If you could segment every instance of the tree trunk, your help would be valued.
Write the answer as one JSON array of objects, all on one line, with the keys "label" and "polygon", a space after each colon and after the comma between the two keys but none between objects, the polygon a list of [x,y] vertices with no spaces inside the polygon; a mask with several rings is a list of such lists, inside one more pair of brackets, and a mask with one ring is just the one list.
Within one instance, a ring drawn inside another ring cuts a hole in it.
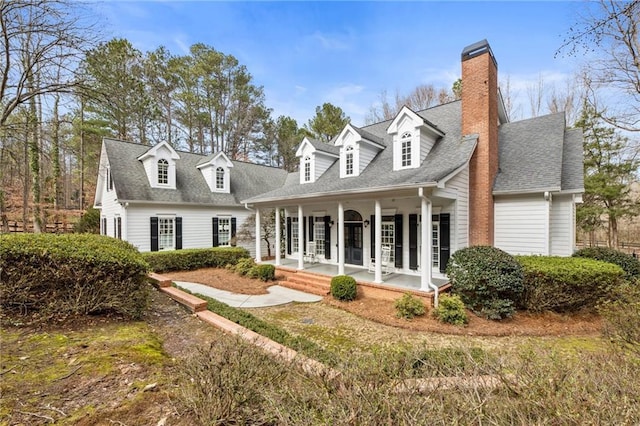
[{"label": "tree trunk", "polygon": [[61,169],[60,166],[60,145],[59,133],[60,127],[58,111],[60,98],[59,94],[56,94],[53,108],[52,139],[52,148],[51,157],[53,169],[53,202],[55,211],[59,209]]},{"label": "tree trunk", "polygon": [[618,232],[617,217],[609,217],[608,226],[608,244],[610,248],[617,249],[619,244],[618,241]]},{"label": "tree trunk", "polygon": [[84,183],[85,178],[84,173],[85,168],[84,165],[85,158],[84,151],[84,147],[85,143],[84,138],[84,99],[81,95],[80,102],[80,157],[79,161],[80,171],[80,180],[79,209],[84,211],[85,201]]}]

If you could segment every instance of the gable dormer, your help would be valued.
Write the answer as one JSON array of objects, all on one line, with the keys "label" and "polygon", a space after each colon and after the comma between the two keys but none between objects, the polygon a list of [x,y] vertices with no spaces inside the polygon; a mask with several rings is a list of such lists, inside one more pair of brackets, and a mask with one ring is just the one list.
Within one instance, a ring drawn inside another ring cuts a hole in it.
[{"label": "gable dormer", "polygon": [[229,159],[224,152],[219,152],[206,158],[196,166],[201,172],[211,191],[218,193],[230,193],[230,170],[233,166],[233,164]]},{"label": "gable dormer", "polygon": [[153,147],[137,159],[143,163],[149,183],[152,188],[159,188],[176,189],[176,162],[180,157],[174,149],[165,141]]},{"label": "gable dormer", "polygon": [[340,177],[345,178],[357,176],[364,170],[371,161],[384,147],[382,139],[350,124],[347,124],[335,141],[335,145],[339,147],[340,157]]},{"label": "gable dormer", "polygon": [[300,162],[299,168],[300,174],[300,184],[311,183],[316,181],[335,161],[338,157],[337,149],[332,145],[313,140],[305,137],[296,152],[296,157],[298,157]]},{"label": "gable dormer", "polygon": [[387,129],[387,133],[393,137],[393,171],[400,170],[418,168],[431,150],[438,139],[445,134],[433,124],[423,118],[404,105]]}]

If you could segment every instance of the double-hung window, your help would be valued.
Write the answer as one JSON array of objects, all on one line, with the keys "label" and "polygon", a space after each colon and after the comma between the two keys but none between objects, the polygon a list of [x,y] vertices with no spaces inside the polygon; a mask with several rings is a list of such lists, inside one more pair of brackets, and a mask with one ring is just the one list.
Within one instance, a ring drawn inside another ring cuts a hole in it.
[{"label": "double-hung window", "polygon": [[220,167],[219,166],[216,170],[215,179],[215,185],[216,189],[220,190],[224,189],[224,177],[225,173],[224,168]]},{"label": "double-hung window", "polygon": [[411,140],[411,135],[409,132],[405,132],[401,137],[401,163],[402,167],[410,167],[412,163],[411,158],[412,154],[411,149],[412,151]]},{"label": "double-hung window", "polygon": [[175,222],[174,218],[164,218],[160,217],[158,220],[158,249],[161,250],[174,249],[175,245]]},{"label": "double-hung window", "polygon": [[318,216],[314,218],[314,225],[313,229],[314,239],[316,250],[316,256],[325,256],[325,231],[324,216]]},{"label": "double-hung window", "polygon": [[354,157],[353,146],[347,146],[345,149],[345,175],[350,176],[354,174]]},{"label": "double-hung window", "polygon": [[230,218],[219,217],[218,220],[218,242],[219,246],[229,246],[231,237],[231,222]]},{"label": "double-hung window", "polygon": [[304,182],[311,182],[311,158],[308,156],[304,158]]},{"label": "double-hung window", "polygon": [[168,161],[164,159],[160,159],[157,164],[158,176],[158,184],[165,185],[169,183],[168,171],[169,165],[168,166]]},{"label": "double-hung window", "polygon": [[292,245],[291,249],[292,253],[299,252],[299,237],[298,221],[298,217],[292,217],[291,220],[291,245]]},{"label": "double-hung window", "polygon": [[381,236],[381,240],[382,246],[387,246],[391,248],[390,255],[390,264],[393,265],[395,261],[395,220],[394,216],[382,216],[381,229],[382,233]]}]

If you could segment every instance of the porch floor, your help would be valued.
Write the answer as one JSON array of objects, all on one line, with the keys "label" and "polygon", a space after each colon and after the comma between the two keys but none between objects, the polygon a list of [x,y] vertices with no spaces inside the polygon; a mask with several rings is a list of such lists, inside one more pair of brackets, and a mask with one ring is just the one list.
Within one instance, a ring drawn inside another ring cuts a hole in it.
[{"label": "porch floor", "polygon": [[[413,275],[398,273],[393,273],[382,276],[383,282],[378,284],[374,283],[374,274],[369,272],[366,268],[350,265],[345,265],[344,271],[345,275],[351,276],[358,282],[368,283],[379,286],[393,287],[399,289],[407,289],[417,291],[421,291],[420,285],[421,277],[417,275]],[[300,272],[308,272],[332,277],[338,275],[338,265],[317,262],[313,263],[303,262],[304,269]],[[283,258],[279,266],[297,271],[298,259]],[[448,279],[434,277],[431,282],[440,288],[449,283]],[[262,263],[275,264],[275,260],[267,260]]]}]

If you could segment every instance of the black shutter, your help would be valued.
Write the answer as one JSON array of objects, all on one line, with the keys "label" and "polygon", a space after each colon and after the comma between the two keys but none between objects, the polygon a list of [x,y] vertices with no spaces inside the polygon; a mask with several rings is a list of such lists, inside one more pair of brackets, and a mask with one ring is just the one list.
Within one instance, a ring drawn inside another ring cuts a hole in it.
[{"label": "black shutter", "polygon": [[121,217],[117,217],[117,223],[116,221],[117,229],[117,237],[118,239],[122,239],[122,224]]},{"label": "black shutter", "polygon": [[212,245],[214,247],[218,247],[219,245],[219,237],[218,233],[219,227],[219,220],[217,217],[213,217],[215,218],[212,218],[212,240],[213,238]]},{"label": "black shutter", "polygon": [[403,214],[396,214],[395,217],[395,267],[402,268],[403,264],[402,254],[403,244]]},{"label": "black shutter", "polygon": [[418,230],[418,225],[417,214],[409,214],[409,250],[410,254],[409,259],[409,268],[412,270],[418,270],[418,244],[417,246],[418,236],[417,234]]},{"label": "black shutter", "polygon": [[292,222],[291,217],[287,217],[286,220],[286,236],[287,254],[291,255],[292,251],[292,247],[291,249],[292,243]]},{"label": "black shutter", "polygon": [[302,235],[299,239],[301,245],[299,248],[299,252],[305,253],[306,251],[307,231],[307,224],[306,217],[303,217],[303,228]]},{"label": "black shutter", "polygon": [[158,218],[156,217],[150,217],[150,225],[151,251],[158,251]]},{"label": "black shutter", "polygon": [[314,241],[314,216],[309,216],[308,221],[309,224],[308,229],[308,241]]},{"label": "black shutter", "polygon": [[325,255],[325,259],[330,259],[331,247],[331,227],[330,223],[331,217],[329,216],[324,216],[324,228],[325,238],[324,247]]},{"label": "black shutter", "polygon": [[375,215],[371,215],[370,218],[370,248],[371,250],[370,255],[371,259],[375,259]]},{"label": "black shutter", "polygon": [[175,220],[176,239],[176,243],[175,248],[177,250],[182,249],[182,217],[176,217]]},{"label": "black shutter", "polygon": [[234,238],[236,235],[237,222],[235,217],[232,217],[231,220],[231,238]]},{"label": "black shutter", "polygon": [[444,273],[450,256],[450,214],[446,213],[447,214],[440,214],[440,272]]},{"label": "black shutter", "polygon": [[117,238],[117,220],[114,216],[113,223],[113,237],[116,238]]}]

